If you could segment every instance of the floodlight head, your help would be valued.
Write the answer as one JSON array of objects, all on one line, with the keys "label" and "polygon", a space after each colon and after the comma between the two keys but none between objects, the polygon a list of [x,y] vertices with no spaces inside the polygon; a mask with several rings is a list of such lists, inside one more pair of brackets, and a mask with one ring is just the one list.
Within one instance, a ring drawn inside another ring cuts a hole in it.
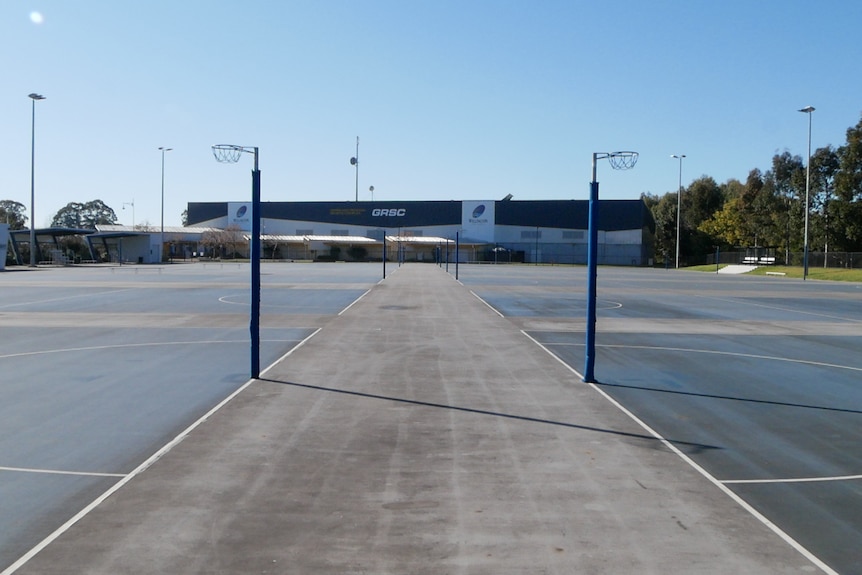
[{"label": "floodlight head", "polygon": [[38,100],[42,100],[47,99],[43,95],[35,93],[32,93],[28,95],[28,97],[35,101]]},{"label": "floodlight head", "polygon": [[681,159],[686,157],[686,155],[684,154],[676,155],[678,154],[673,154],[669,157],[676,159]]},{"label": "floodlight head", "polygon": [[808,113],[810,114],[811,112],[815,111],[815,108],[812,106],[808,106],[797,111],[800,111],[798,112]]}]

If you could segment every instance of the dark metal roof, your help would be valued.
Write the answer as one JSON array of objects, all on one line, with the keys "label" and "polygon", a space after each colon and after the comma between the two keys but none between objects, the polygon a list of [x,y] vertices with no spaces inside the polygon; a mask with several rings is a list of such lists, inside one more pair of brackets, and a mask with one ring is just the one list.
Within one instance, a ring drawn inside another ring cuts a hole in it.
[{"label": "dark metal roof", "polygon": [[[97,230],[89,229],[55,227],[54,227],[48,228],[36,228],[35,232],[37,236],[44,236],[85,235],[95,234]],[[30,234],[30,229],[21,229],[19,230],[10,230],[8,234],[18,237],[28,238]]]},{"label": "dark metal roof", "polygon": [[[262,202],[261,217],[266,218],[364,226],[378,228],[460,225],[462,216],[462,201],[403,201],[361,202]],[[588,229],[589,200],[509,200],[495,202],[495,224],[528,227],[550,227],[568,229]],[[650,211],[642,200],[599,200],[599,228],[606,231],[653,228],[654,224]],[[188,225],[199,224],[227,216],[228,202],[188,203]]]},{"label": "dark metal roof", "polygon": [[[528,227],[548,227],[568,229],[587,229],[589,222],[589,200],[544,200],[528,201],[496,201],[495,206],[495,225],[504,225]],[[651,225],[652,217],[644,202],[640,200],[599,200],[598,211],[598,228],[607,231],[641,229]]]}]

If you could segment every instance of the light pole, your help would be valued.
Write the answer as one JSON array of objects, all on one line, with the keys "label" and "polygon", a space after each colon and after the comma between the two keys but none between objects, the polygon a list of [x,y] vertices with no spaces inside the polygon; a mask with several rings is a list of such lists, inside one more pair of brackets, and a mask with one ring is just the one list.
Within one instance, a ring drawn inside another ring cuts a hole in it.
[{"label": "light pole", "polygon": [[359,158],[359,138],[357,135],[356,140],[356,155],[350,159],[351,165],[355,166],[355,201],[359,202],[358,201],[358,180]]},{"label": "light pole", "polygon": [[134,230],[135,224],[135,208],[134,197],[131,202],[124,202],[122,205],[122,209],[125,210],[125,206],[130,205],[132,209],[132,227]]},{"label": "light pole", "polygon": [[812,113],[816,109],[812,106],[808,106],[798,111],[808,114],[808,160],[806,170],[805,212],[804,225],[803,267],[803,280],[807,279],[809,267],[808,263],[809,251],[808,233],[809,227],[809,204],[810,174],[811,148],[811,139]]},{"label": "light pole", "polygon": [[32,93],[28,96],[32,101],[31,145],[31,187],[30,224],[30,267],[36,267],[36,257],[38,248],[36,244],[35,219],[34,207],[35,205],[35,128],[35,105],[36,101],[45,99],[44,96],[36,93]]},{"label": "light pole", "polygon": [[676,237],[676,255],[675,268],[679,270],[680,248],[680,236],[681,214],[682,177],[682,160],[687,156],[683,154],[678,155],[674,154],[669,157],[679,160],[679,178],[678,191]]},{"label": "light pole", "polygon": [[172,150],[172,148],[161,147],[157,148],[161,151],[161,212],[160,231],[159,254],[159,262],[163,262],[164,250],[164,195],[165,153]]}]

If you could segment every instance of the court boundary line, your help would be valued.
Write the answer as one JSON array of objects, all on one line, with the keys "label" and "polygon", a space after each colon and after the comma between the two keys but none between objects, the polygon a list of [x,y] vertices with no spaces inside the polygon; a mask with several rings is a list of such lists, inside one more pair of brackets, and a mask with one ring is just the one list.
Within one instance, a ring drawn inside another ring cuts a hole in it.
[{"label": "court boundary line", "polygon": [[10,472],[29,473],[41,474],[62,475],[101,477],[123,477],[126,475],[122,473],[96,472],[90,472],[46,469],[0,466],[0,471]]},{"label": "court boundary line", "polygon": [[500,317],[505,319],[505,315],[494,307],[484,299],[472,290],[468,291],[481,302],[489,308],[494,312]]},{"label": "court boundary line", "polygon": [[[597,347],[608,348],[621,348],[696,353],[722,355],[726,355],[751,359],[765,360],[800,364],[862,372],[862,368],[858,367],[850,366],[807,360],[755,354],[750,354],[739,352],[728,352],[704,349],[657,346],[634,345],[622,344],[597,344]],[[581,347],[585,344],[571,343],[549,343],[548,346],[560,346]],[[557,332],[545,330],[540,333],[559,333]],[[561,333],[579,333],[575,331],[560,332]],[[530,330],[538,333],[540,331]]]},{"label": "court boundary line", "polygon": [[710,299],[727,303],[747,305],[754,307],[758,307],[802,315],[818,317],[857,324],[862,322],[862,320],[844,317],[838,317],[817,312],[799,310],[787,307],[756,302],[749,301],[744,299],[732,300],[716,296],[693,294],[697,297],[704,299]]},{"label": "court boundary line", "polygon": [[[1,572],[0,575],[11,575],[27,563],[40,552],[66,532],[77,523],[132,480],[154,464],[178,445],[196,429],[251,385],[260,379],[251,378],[159,449],[129,473],[122,476],[118,482],[113,485],[66,521]],[[301,340],[274,362],[261,371],[260,376],[264,375],[273,368],[300,348],[324,328],[318,328]],[[372,290],[369,289],[337,314],[339,316]]]},{"label": "court boundary line", "polygon": [[[0,359],[7,359],[47,354],[51,354],[68,353],[86,351],[96,351],[108,349],[118,349],[142,347],[176,346],[187,345],[235,344],[243,344],[248,343],[248,339],[242,339],[240,340],[206,340],[184,341],[160,342],[151,342],[131,344],[108,344],[96,346],[88,346],[76,348],[63,348],[44,350],[29,352],[22,352],[0,355]],[[297,339],[261,339],[262,342],[300,342],[303,340]],[[306,327],[297,329],[307,330],[312,328]]]},{"label": "court boundary line", "polygon": [[[34,557],[119,490],[158,461],[183,441],[196,429],[220,410],[242,392],[259,379],[251,378],[233,392],[182,431],[170,441],[160,448],[130,472],[120,478],[120,480],[80,510],[2,571],[0,575],[11,575],[26,564]],[[318,328],[260,372],[261,377],[292,354],[320,332],[324,328]],[[363,294],[339,313],[339,315],[344,312],[371,290],[369,289]]]},{"label": "court boundary line", "polygon": [[[647,432],[655,437],[665,446],[747,512],[813,564],[829,575],[838,575],[840,574],[829,566],[741,497],[652,428],[619,402],[612,397],[595,384],[588,382],[583,382],[598,393]],[[524,330],[518,330],[524,335],[567,369],[583,380],[583,375],[531,336]]]},{"label": "court boundary line", "polygon": [[[23,302],[1,305],[0,304],[0,309],[4,309],[26,305],[37,305],[73,299],[88,298],[93,298],[103,295],[122,292],[130,290],[134,288],[120,288],[96,293],[86,292],[82,294],[76,294],[36,301]],[[29,286],[24,285],[19,287],[25,288]]]},{"label": "court boundary line", "polygon": [[343,309],[336,314],[336,317],[340,316],[346,312],[357,303],[366,296],[370,292],[372,288],[369,288]]},{"label": "court boundary line", "polygon": [[786,478],[766,479],[748,479],[726,480],[720,480],[725,484],[765,484],[788,483],[807,483],[822,482],[845,481],[858,480],[862,479],[862,474],[858,475],[835,476],[825,477]]},{"label": "court boundary line", "polygon": [[242,385],[171,440],[159,449],[130,472],[75,514],[0,573],[0,575],[10,575],[14,573],[40,552],[57,539],[111,496],[169,452],[197,428],[217,412],[230,401],[253,383],[256,379],[249,379]]}]

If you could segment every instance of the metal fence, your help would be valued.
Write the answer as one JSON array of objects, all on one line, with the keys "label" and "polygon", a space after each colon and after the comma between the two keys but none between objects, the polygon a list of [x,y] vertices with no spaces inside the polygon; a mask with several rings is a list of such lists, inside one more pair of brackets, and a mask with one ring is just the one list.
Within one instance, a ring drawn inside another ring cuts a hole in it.
[{"label": "metal fence", "polygon": [[[580,242],[576,244],[532,242],[513,242],[504,244],[477,246],[468,250],[461,249],[461,261],[496,264],[513,263],[556,265],[587,265],[588,245]],[[599,243],[597,257],[599,265],[635,266],[649,266],[651,262],[643,245],[635,244],[613,244]]]},{"label": "metal fence", "polygon": [[[862,252],[809,252],[809,267],[849,269],[862,269]],[[760,265],[784,265],[802,267],[804,262],[804,252],[792,252],[788,254],[781,252],[776,252],[771,260],[756,261]],[[718,252],[718,264],[739,264],[750,263],[751,252],[744,250],[734,251]],[[713,266],[716,262],[716,252],[698,257],[688,257],[681,261],[681,266],[688,266],[709,264]]]}]

